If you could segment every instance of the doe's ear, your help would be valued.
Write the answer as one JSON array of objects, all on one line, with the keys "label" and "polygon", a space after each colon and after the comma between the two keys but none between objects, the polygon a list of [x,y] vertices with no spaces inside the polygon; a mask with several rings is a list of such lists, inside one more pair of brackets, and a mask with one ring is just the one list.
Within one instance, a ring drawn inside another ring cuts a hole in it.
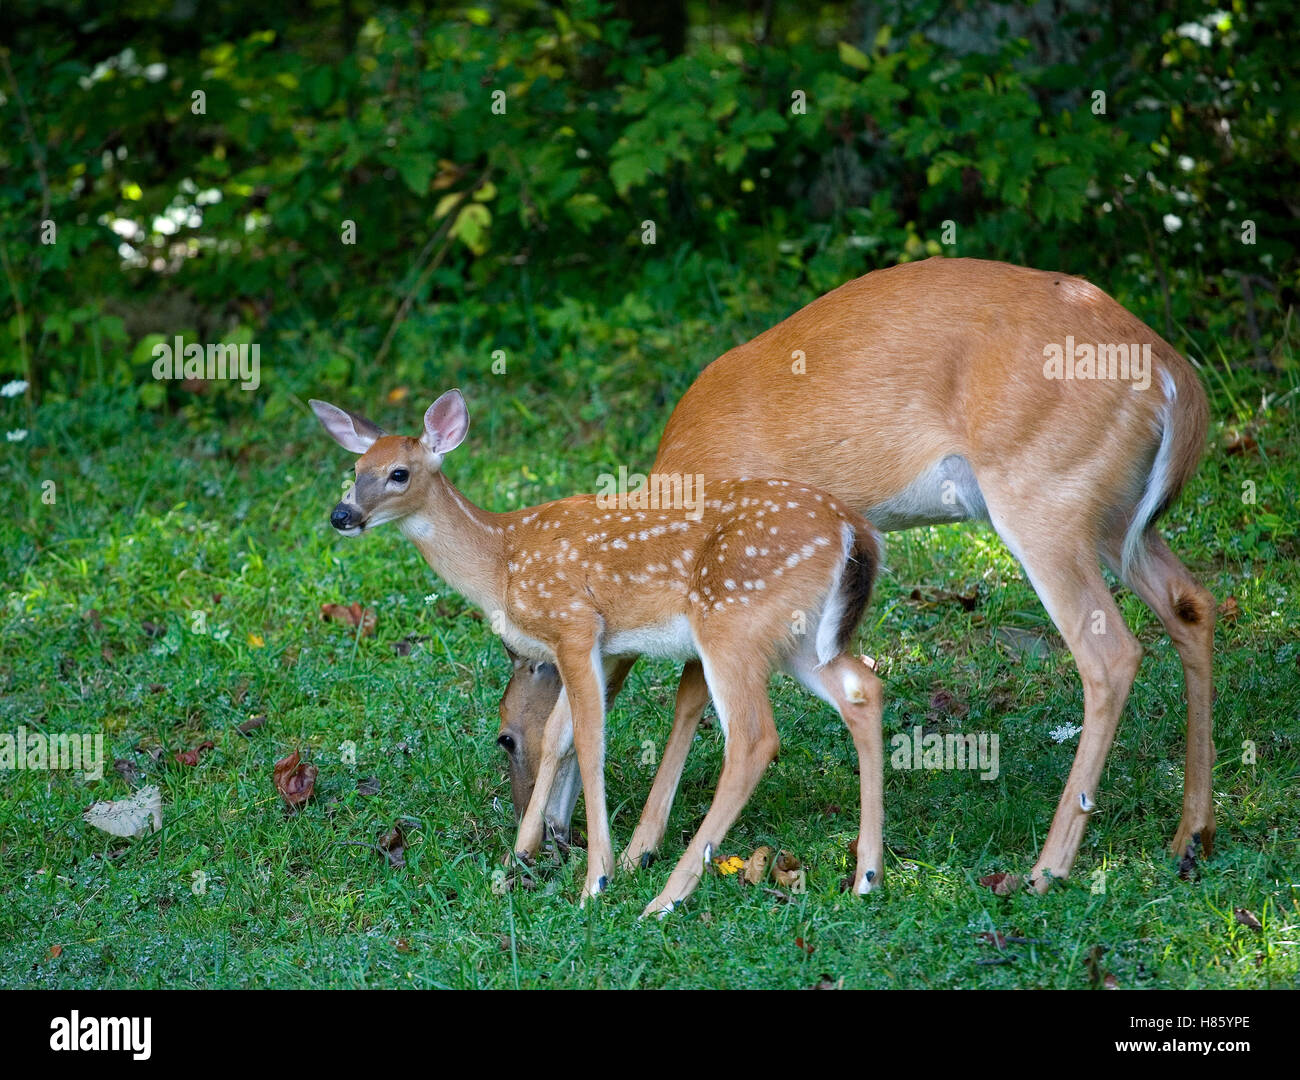
[{"label": "doe's ear", "polygon": [[467,432],[469,420],[465,401],[459,389],[452,389],[440,396],[427,410],[424,419],[424,431],[420,441],[430,451],[444,455],[457,447],[464,439]]},{"label": "doe's ear", "polygon": [[385,432],[367,419],[320,400],[310,399],[309,404],[326,430],[344,449],[357,454],[364,454]]}]

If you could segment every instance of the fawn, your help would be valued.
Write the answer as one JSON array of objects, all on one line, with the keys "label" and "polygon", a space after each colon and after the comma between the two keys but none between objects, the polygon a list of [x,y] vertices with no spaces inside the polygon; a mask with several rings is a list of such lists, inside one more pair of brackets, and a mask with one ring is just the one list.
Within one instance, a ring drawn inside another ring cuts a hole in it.
[{"label": "fawn", "polygon": [[[419,439],[387,435],[366,419],[315,399],[310,404],[331,437],[357,455],[356,482],[330,515],[331,525],[351,537],[393,520],[440,577],[483,611],[513,654],[557,668],[563,689],[546,723],[534,787],[521,819],[515,851],[530,859],[543,842],[547,806],[564,780],[561,763],[575,751],[587,808],[588,866],[581,900],[604,891],[614,867],[604,788],[605,682],[621,658],[645,655],[678,659],[698,658],[725,736],[724,762],[712,807],[660,893],[644,911],[662,914],[692,893],[709,859],[744,806],[780,745],[767,692],[770,674],[780,667],[836,708],[848,728],[859,756],[861,815],[853,888],[865,894],[879,883],[883,869],[883,750],[881,685],[870,665],[846,652],[869,597],[880,556],[878,535],[867,520],[812,486],[777,478],[717,480],[697,511],[605,509],[594,495],[580,495],[509,513],[487,513],[466,500],[441,472],[442,461],[467,435],[468,413],[461,392],[451,389],[429,407]],[[570,780],[560,799],[572,807],[577,788]]]}]

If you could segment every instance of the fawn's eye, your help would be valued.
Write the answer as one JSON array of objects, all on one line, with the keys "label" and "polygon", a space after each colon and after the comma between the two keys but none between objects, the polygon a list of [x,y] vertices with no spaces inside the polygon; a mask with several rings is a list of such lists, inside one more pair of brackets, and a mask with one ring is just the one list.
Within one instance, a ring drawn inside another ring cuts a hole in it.
[{"label": "fawn's eye", "polygon": [[409,471],[403,468],[396,468],[390,474],[389,479],[394,482],[399,483],[405,483],[409,478]]},{"label": "fawn's eye", "polygon": [[508,734],[502,734],[497,741],[499,745],[508,753],[513,753],[516,745],[514,738]]}]

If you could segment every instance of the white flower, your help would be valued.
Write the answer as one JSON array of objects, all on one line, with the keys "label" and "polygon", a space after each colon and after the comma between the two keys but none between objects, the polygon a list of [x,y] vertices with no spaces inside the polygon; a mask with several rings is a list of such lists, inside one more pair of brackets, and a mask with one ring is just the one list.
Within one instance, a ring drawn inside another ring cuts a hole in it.
[{"label": "white flower", "polygon": [[0,396],[7,398],[11,398],[16,397],[24,393],[28,387],[28,383],[24,380],[14,380],[3,385],[0,389]]},{"label": "white flower", "polygon": [[1067,723],[1061,725],[1049,732],[1049,737],[1054,741],[1059,744],[1071,739],[1080,733],[1082,729],[1080,726]]},{"label": "white flower", "polygon": [[29,432],[25,429],[19,429],[7,432],[7,438],[9,442],[14,443],[23,441],[27,436]]},{"label": "white flower", "polygon": [[424,602],[428,605],[432,605],[437,602],[438,597],[436,593],[425,595]]}]

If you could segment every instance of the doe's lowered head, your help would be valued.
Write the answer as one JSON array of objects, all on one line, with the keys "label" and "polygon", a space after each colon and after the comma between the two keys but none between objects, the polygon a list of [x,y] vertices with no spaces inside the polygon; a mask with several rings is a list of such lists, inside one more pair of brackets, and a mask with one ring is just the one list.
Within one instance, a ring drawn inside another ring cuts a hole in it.
[{"label": "doe's lowered head", "polygon": [[329,435],[342,447],[359,456],[355,466],[355,482],[331,511],[330,524],[341,534],[352,538],[377,525],[405,517],[423,505],[429,482],[439,473],[443,457],[462,442],[468,430],[468,412],[462,393],[456,388],[441,395],[425,412],[423,433],[417,438],[389,435],[368,419],[315,398],[309,403]]}]

